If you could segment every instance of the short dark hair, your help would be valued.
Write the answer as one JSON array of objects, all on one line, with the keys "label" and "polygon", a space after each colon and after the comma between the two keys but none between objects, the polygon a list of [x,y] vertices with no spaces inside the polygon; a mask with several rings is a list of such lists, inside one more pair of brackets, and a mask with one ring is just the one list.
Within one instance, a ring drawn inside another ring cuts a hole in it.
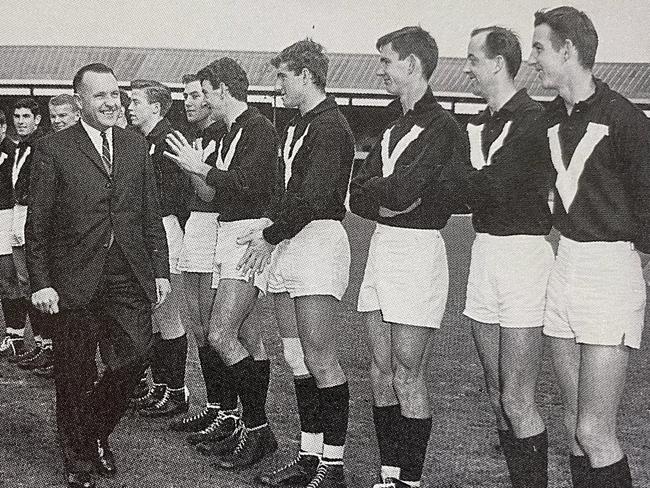
[{"label": "short dark hair", "polygon": [[38,104],[35,99],[30,97],[25,97],[27,98],[22,98],[16,101],[14,105],[14,110],[21,108],[26,108],[30,110],[34,116],[40,115],[40,108]]},{"label": "short dark hair", "polygon": [[195,81],[199,81],[200,83],[199,77],[195,74],[184,74],[181,79],[183,84],[188,84]]},{"label": "short dark hair", "polygon": [[322,90],[325,90],[329,61],[328,57],[323,53],[324,49],[322,45],[308,38],[297,42],[284,49],[270,61],[273,67],[278,68],[282,63],[286,63],[288,68],[297,75],[304,69],[310,70],[315,85]]},{"label": "short dark hair", "polygon": [[0,109],[0,125],[7,125],[6,115],[4,111],[5,110]]},{"label": "short dark hair", "polygon": [[119,90],[120,96],[120,102],[121,106],[127,109],[130,104],[131,100],[131,98],[127,92],[126,91],[126,90],[120,88]]},{"label": "short dark hair", "polygon": [[502,56],[506,63],[509,74],[514,79],[517,74],[521,64],[522,58],[522,53],[519,39],[516,33],[510,29],[498,25],[474,29],[471,33],[471,38],[486,31],[487,33],[484,44],[484,52],[489,59],[493,59],[497,56]]},{"label": "short dark hair", "polygon": [[146,96],[147,100],[150,104],[156,103],[160,103],[161,116],[165,117],[172,104],[172,97],[170,88],[159,82],[152,80],[135,80],[131,82],[131,88],[132,90],[136,89],[143,90]]},{"label": "short dark hair", "polygon": [[571,40],[577,51],[579,61],[582,67],[589,70],[593,68],[598,44],[598,35],[592,22],[584,12],[568,6],[563,6],[547,10],[540,10],[535,13],[535,19],[534,23],[535,27],[544,24],[548,25],[551,30],[551,42],[554,49],[559,50],[566,40]]},{"label": "short dark hair", "polygon": [[419,26],[408,26],[380,37],[376,43],[377,51],[390,43],[394,51],[398,53],[400,61],[412,54],[416,56],[421,61],[424,76],[428,81],[437,66],[438,60],[438,48],[435,39],[426,31]]},{"label": "short dark hair", "polygon": [[114,71],[103,63],[93,63],[88,65],[84,66],[78,70],[73,79],[73,88],[75,93],[78,93],[83,80],[84,75],[88,72],[99,73],[109,73],[115,76]]},{"label": "short dark hair", "polygon": [[240,65],[234,59],[227,57],[223,57],[214,61],[199,71],[197,75],[200,81],[209,81],[214,89],[218,88],[219,84],[223,83],[228,87],[229,91],[234,98],[241,101],[246,101],[247,92],[249,84],[248,78],[246,73]]},{"label": "short dark hair", "polygon": [[57,106],[70,105],[74,112],[79,112],[80,108],[76,98],[66,93],[64,93],[52,97],[48,102],[48,106]]}]

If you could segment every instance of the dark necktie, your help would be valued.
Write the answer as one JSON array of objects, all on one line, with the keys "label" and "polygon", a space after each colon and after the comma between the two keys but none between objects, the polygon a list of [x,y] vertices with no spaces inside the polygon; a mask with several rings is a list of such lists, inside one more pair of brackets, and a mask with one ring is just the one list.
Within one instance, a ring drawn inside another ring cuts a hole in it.
[{"label": "dark necktie", "polygon": [[102,144],[102,161],[106,170],[108,175],[112,175],[112,164],[109,145],[106,133],[105,131],[101,132]]}]

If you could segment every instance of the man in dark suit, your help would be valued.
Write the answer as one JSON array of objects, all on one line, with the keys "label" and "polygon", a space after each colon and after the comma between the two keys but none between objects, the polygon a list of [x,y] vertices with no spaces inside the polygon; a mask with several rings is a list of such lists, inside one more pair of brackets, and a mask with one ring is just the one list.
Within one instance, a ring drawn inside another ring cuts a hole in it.
[{"label": "man in dark suit", "polygon": [[[120,96],[116,79],[111,69],[101,64],[91,64],[80,69],[72,83],[82,111],[81,123],[43,139],[36,145],[32,170],[32,189],[26,231],[28,267],[31,279],[32,302],[40,310],[54,315],[54,339],[57,424],[70,488],[94,487],[93,472],[109,476],[115,474],[115,464],[107,440],[126,409],[129,395],[139,379],[152,343],[151,304],[161,305],[170,290],[167,242],[161,219],[154,174],[145,140],[133,132],[115,127],[119,112]],[[96,375],[95,352],[100,341],[107,370],[97,383],[92,382]]]}]

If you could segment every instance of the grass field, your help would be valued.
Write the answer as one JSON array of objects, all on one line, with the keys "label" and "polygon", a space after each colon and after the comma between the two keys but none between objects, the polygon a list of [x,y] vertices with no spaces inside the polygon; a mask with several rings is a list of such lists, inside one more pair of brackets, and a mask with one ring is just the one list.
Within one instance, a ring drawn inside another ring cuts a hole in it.
[{"label": "grass field", "polygon": [[[450,293],[442,329],[438,334],[429,367],[433,410],[433,427],[422,486],[445,488],[509,487],[504,461],[498,449],[494,424],[485,393],[481,369],[462,313],[472,234],[469,218],[455,217],[444,231],[450,265]],[[53,387],[51,383],[3,365],[4,375],[0,380],[0,488],[65,486],[54,431]],[[210,460],[198,454],[185,444],[183,437],[166,431],[166,421],[147,421],[129,414],[111,437],[121,473],[113,480],[101,480],[97,486],[116,488],[160,488],[219,487],[228,488],[254,486],[253,478],[258,468],[233,474],[217,470],[210,465]],[[360,316],[354,309],[372,226],[350,215],[345,222],[354,252],[350,287],[332,324],[332,337],[337,337],[351,389],[351,415],[346,457],[349,488],[367,488],[375,481],[378,461],[372,418],[368,374],[368,352]],[[625,449],[629,456],[636,488],[650,487],[650,334],[646,333],[642,349],[632,355],[626,392],[620,416],[620,429]],[[295,454],[298,426],[291,375],[283,361],[274,319],[268,299],[260,299],[254,314],[266,334],[266,344],[272,358],[272,380],[267,408],[272,425],[280,441],[280,449],[274,457],[265,460],[261,466],[276,465]],[[562,407],[549,362],[545,359],[539,387],[539,404],[548,427],[550,440],[550,487],[570,487],[561,415]],[[195,348],[191,347],[188,381],[197,408],[204,400]]]}]

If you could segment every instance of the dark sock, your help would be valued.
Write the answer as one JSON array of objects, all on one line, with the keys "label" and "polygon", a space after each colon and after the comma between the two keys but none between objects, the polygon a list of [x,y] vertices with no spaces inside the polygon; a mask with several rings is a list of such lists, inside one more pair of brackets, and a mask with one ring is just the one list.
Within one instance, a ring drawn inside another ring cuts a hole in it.
[{"label": "dark sock", "polygon": [[547,463],[548,443],[547,432],[546,430],[539,434],[526,438],[521,439],[515,438],[511,433],[509,441],[510,445],[509,450],[504,449],[509,470],[511,481],[513,488],[545,488],[548,486]]},{"label": "dark sock", "polygon": [[509,474],[512,473],[517,469],[514,463],[515,459],[513,449],[513,438],[512,434],[510,430],[505,430],[497,429],[498,435],[502,452],[505,458]]},{"label": "dark sock", "polygon": [[632,481],[627,456],[624,456],[621,460],[608,466],[597,468],[591,468],[591,475],[592,477],[590,486],[594,488],[632,488]]},{"label": "dark sock", "polygon": [[413,482],[421,480],[425,457],[432,426],[432,418],[417,419],[401,416],[400,424],[399,457],[399,465],[401,472],[400,479],[404,481]]},{"label": "dark sock", "polygon": [[386,406],[381,407],[373,406],[373,417],[379,448],[381,466],[388,466],[399,467],[399,446],[398,429],[401,419],[400,404],[396,405]]},{"label": "dark sock", "polygon": [[294,378],[294,383],[300,422],[301,431],[308,433],[322,433],[323,431],[319,397],[319,393],[314,376],[307,376],[309,377]]},{"label": "dark sock", "polygon": [[161,339],[161,350],[163,353],[163,358],[165,365],[165,369],[167,376],[166,384],[171,389],[179,389],[185,387],[185,379],[187,352],[187,336],[184,334],[176,339]]},{"label": "dark sock", "polygon": [[223,362],[217,353],[208,345],[198,348],[199,358],[206,389],[207,403],[214,405],[221,405],[222,401],[222,379],[224,366]]},{"label": "dark sock", "polygon": [[24,330],[26,323],[27,311],[28,309],[27,304],[23,298],[19,298],[17,299],[2,299],[2,308],[5,320],[6,328],[22,331],[24,336]]},{"label": "dark sock", "polygon": [[33,335],[38,336],[45,339],[48,335],[48,328],[47,319],[49,318],[49,314],[45,314],[29,303],[27,307],[29,317]]},{"label": "dark sock", "polygon": [[229,378],[232,390],[237,392],[242,404],[242,419],[246,427],[250,429],[266,424],[267,422],[263,401],[265,397],[265,393],[260,392],[262,382],[261,382],[256,374],[254,362],[250,355],[226,369],[226,376]]},{"label": "dark sock", "polygon": [[270,359],[266,359],[262,360],[253,360],[253,369],[255,377],[258,383],[258,388],[260,397],[259,400],[263,408],[265,408],[270,380]]},{"label": "dark sock", "polygon": [[162,385],[167,383],[167,373],[165,369],[165,363],[163,341],[160,336],[160,333],[155,333],[154,336],[151,361],[150,365],[152,374],[152,380],[154,384]]},{"label": "dark sock", "polygon": [[570,455],[570,466],[573,488],[591,488],[592,485],[591,480],[591,467],[588,458],[585,456],[580,456]]},{"label": "dark sock", "polygon": [[319,403],[322,416],[323,436],[323,441],[324,445],[337,446],[344,446],[347,434],[349,413],[349,391],[348,382],[343,383],[343,384],[327,388],[319,388]]}]

